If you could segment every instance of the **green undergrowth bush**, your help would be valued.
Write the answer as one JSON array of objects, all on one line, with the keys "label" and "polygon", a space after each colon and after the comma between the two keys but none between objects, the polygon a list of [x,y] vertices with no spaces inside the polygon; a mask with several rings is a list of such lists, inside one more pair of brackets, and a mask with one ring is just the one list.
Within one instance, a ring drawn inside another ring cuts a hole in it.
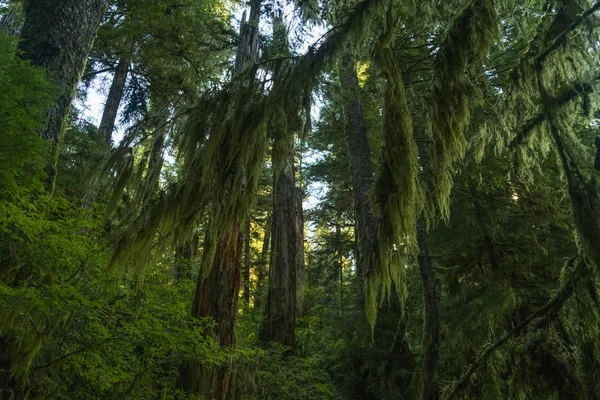
[{"label": "green undergrowth bush", "polygon": [[44,398],[65,399],[159,398],[185,398],[174,390],[180,366],[185,360],[194,359],[207,365],[222,364],[227,357],[204,332],[213,325],[212,321],[192,318],[189,313],[189,300],[195,284],[190,280],[175,280],[168,264],[158,264],[147,270],[143,284],[124,274],[106,274],[107,245],[102,236],[102,213],[81,209],[62,199],[40,196],[31,202],[4,202],[0,215],[0,245],[2,249],[3,281],[0,285],[0,383],[7,394],[32,399]]}]

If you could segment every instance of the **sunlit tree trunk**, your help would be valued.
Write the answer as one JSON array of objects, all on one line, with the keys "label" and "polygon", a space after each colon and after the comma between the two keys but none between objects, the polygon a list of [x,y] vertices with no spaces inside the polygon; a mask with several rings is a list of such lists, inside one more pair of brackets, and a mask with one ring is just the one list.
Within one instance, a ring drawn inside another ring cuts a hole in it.
[{"label": "sunlit tree trunk", "polygon": [[76,87],[84,70],[88,55],[101,22],[107,5],[107,0],[28,0],[25,4],[25,20],[19,46],[23,58],[31,61],[33,65],[47,68],[58,90],[55,102],[48,110],[45,126],[40,133],[43,138],[53,143],[54,160],[49,166],[47,186],[49,190],[53,190],[56,173],[57,146],[61,139],[63,130],[75,93]]},{"label": "sunlit tree trunk", "polygon": [[[237,225],[217,243],[216,254],[208,276],[202,280],[201,273],[197,283],[192,309],[192,315],[197,318],[211,317],[218,325],[208,333],[214,338],[216,344],[226,349],[230,349],[234,346],[235,338],[234,334],[240,284],[242,257],[242,235]],[[180,386],[189,394],[198,394],[204,399],[227,400],[229,395],[231,378],[230,359],[225,365],[213,367],[204,366],[197,362],[189,362],[184,366],[180,378]]]},{"label": "sunlit tree trunk", "polygon": [[271,234],[271,228],[272,224],[271,220],[271,216],[269,216],[266,223],[263,242],[261,252],[260,259],[257,264],[256,268],[257,278],[257,285],[254,300],[254,309],[261,312],[265,303],[266,291],[266,280],[268,272],[269,254]]},{"label": "sunlit tree trunk", "polygon": [[251,225],[249,217],[245,223],[244,236],[244,255],[243,278],[243,295],[244,301],[247,307],[249,307],[250,301],[250,267],[251,263],[250,256],[251,252],[250,245],[251,239],[250,241]]}]

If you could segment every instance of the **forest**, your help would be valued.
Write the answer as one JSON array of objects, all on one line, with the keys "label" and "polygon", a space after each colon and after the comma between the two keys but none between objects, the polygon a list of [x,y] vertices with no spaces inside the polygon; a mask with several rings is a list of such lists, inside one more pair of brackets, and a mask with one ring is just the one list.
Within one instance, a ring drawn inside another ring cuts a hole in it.
[{"label": "forest", "polygon": [[600,399],[600,4],[593,0],[0,0],[0,400],[82,399],[231,400],[537,400]]}]

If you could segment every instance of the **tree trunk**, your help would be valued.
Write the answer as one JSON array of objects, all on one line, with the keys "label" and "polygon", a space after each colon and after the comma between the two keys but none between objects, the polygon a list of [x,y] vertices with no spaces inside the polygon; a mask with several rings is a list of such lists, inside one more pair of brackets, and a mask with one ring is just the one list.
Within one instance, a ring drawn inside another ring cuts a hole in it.
[{"label": "tree trunk", "polygon": [[[294,151],[294,137],[292,129],[288,124],[287,111],[283,105],[279,105],[276,111],[271,124],[271,130],[274,141],[272,154],[273,170],[273,211],[271,256],[269,274],[269,284],[265,314],[265,319],[261,337],[264,343],[277,342],[286,347],[291,355],[296,353],[295,329],[297,308],[297,273],[299,256],[297,249],[298,243],[297,208],[298,196],[295,184]],[[273,32],[274,42],[280,54],[288,54],[288,35],[280,12],[273,17]],[[281,60],[274,71],[276,83],[284,64]]]},{"label": "tree trunk", "polygon": [[273,187],[273,212],[271,256],[269,275],[269,284],[266,307],[265,319],[262,338],[265,343],[277,342],[289,348],[291,353],[295,353],[296,345],[295,333],[296,305],[297,239],[296,211],[297,206],[295,179],[293,143],[293,135],[288,132],[287,121],[283,108],[280,108],[277,113],[272,128],[274,138],[273,155],[274,182]]},{"label": "tree trunk", "polygon": [[[352,55],[346,52],[339,65],[339,79],[345,98],[344,111],[345,131],[352,181],[356,225],[355,230],[358,252],[356,267],[357,276],[360,280],[369,267],[375,241],[377,228],[377,217],[372,213],[369,201],[369,193],[373,185],[374,169],[371,161],[370,148],[362,105],[359,100],[360,96],[360,89]],[[410,382],[401,377],[391,378],[397,369],[413,370],[414,362],[406,336],[405,323],[402,319],[402,306],[393,286],[390,303],[384,301],[372,338],[364,314],[356,327],[359,334],[362,353],[358,351],[353,360],[354,373],[357,378],[354,383],[354,390],[359,397],[367,399],[373,398],[368,389],[370,384],[370,374],[379,375],[381,371],[372,371],[364,366],[373,346],[381,350],[381,365],[388,365],[389,370],[384,372],[390,376],[390,381],[399,392],[404,392]],[[361,293],[359,303],[364,304],[364,297]]]},{"label": "tree trunk", "polygon": [[267,276],[269,259],[268,260],[270,246],[271,230],[272,224],[271,217],[270,215],[267,219],[264,236],[260,259],[258,262],[256,270],[257,272],[257,287],[254,300],[254,307],[258,312],[262,311],[264,305],[266,276]]},{"label": "tree trunk", "polygon": [[297,305],[297,316],[302,317],[307,314],[305,296],[306,272],[304,244],[304,221],[302,199],[302,193],[300,188],[296,188],[295,192],[296,204],[296,219],[295,223],[296,231],[296,277],[297,297],[296,301]]},{"label": "tree trunk", "polygon": [[106,143],[110,146],[119,107],[122,99],[125,85],[134,50],[134,41],[130,37],[127,41],[125,50],[118,63],[116,68],[111,86],[105,105],[99,129],[99,133],[104,137]]},{"label": "tree trunk", "polygon": [[421,355],[422,359],[420,372],[417,376],[418,381],[419,399],[424,400],[433,400],[439,397],[437,392],[435,378],[439,356],[440,342],[439,308],[437,296],[437,290],[435,278],[435,273],[432,265],[427,242],[427,236],[423,222],[421,220],[417,222],[417,237],[419,248],[419,254],[417,259],[421,276],[424,294],[425,318],[422,343]]},{"label": "tree trunk", "polygon": [[240,34],[234,67],[234,71],[239,74],[245,71],[252,63],[256,63],[258,60],[259,51],[258,47],[259,43],[259,35],[258,28],[260,17],[261,0],[250,0],[250,12],[249,19],[246,21],[246,11],[244,11],[240,27]]},{"label": "tree trunk", "polygon": [[[230,231],[220,235],[211,268],[207,277],[203,280],[203,272],[199,273],[192,309],[192,315],[197,318],[212,317],[218,326],[210,333],[217,345],[231,349],[234,345],[234,332],[235,328],[242,267],[243,236],[240,231],[240,227],[245,221],[237,221]],[[199,362],[189,362],[184,365],[179,378],[179,386],[189,394],[199,394],[204,400],[228,400],[231,387],[231,358],[227,364],[217,367],[202,366]],[[260,0],[253,0],[251,4],[250,19],[247,23],[242,23],[240,41],[236,58],[236,66],[235,73],[239,74],[249,65],[250,61],[256,59],[257,54],[247,54],[245,46],[250,42],[252,50],[258,52],[258,26],[260,15]]]},{"label": "tree trunk", "polygon": [[192,259],[198,244],[198,238],[196,234],[191,241],[186,241],[182,244],[177,247],[175,253],[175,259],[173,267],[174,271],[174,276],[176,280],[187,279],[192,279]]},{"label": "tree trunk", "polygon": [[374,171],[370,156],[370,150],[363,110],[360,100],[360,89],[358,83],[358,79],[354,63],[350,53],[346,53],[341,60],[339,67],[339,77],[346,101],[344,105],[344,112],[345,130],[352,180],[358,248],[359,252],[357,264],[357,277],[366,271],[373,249],[377,226],[377,218],[373,215],[368,199],[368,195],[373,183]]},{"label": "tree trunk", "polygon": [[[234,334],[240,284],[242,248],[242,237],[239,226],[235,226],[230,232],[221,239],[217,245],[216,254],[208,276],[204,279],[199,273],[192,309],[192,315],[197,318],[211,317],[218,325],[208,333],[212,336],[218,346],[231,349],[234,345]],[[188,394],[199,394],[203,399],[226,400],[230,390],[231,376],[229,363],[218,367],[203,366],[200,362],[194,361],[185,365],[180,376],[179,386]]]},{"label": "tree trunk", "polygon": [[160,185],[160,176],[164,162],[163,153],[163,149],[168,129],[167,124],[168,118],[165,111],[163,112],[156,118],[150,151],[148,158],[148,167],[146,173],[143,197],[142,200],[143,203],[149,200],[158,192]]},{"label": "tree trunk", "polygon": [[84,70],[88,55],[101,22],[107,5],[107,0],[27,0],[25,7],[25,19],[19,47],[22,52],[21,57],[31,61],[33,65],[47,68],[58,90],[55,103],[48,110],[45,126],[40,133],[41,137],[53,143],[53,160],[49,166],[47,186],[52,193],[56,174],[57,146],[61,139],[63,130],[75,93],[76,87]]},{"label": "tree trunk", "polygon": [[250,266],[251,262],[250,257],[251,252],[250,245],[250,238],[251,228],[250,219],[248,218],[245,224],[244,239],[244,256],[243,279],[243,296],[246,308],[250,306]]},{"label": "tree trunk", "polygon": [[8,36],[15,37],[19,37],[21,33],[23,25],[24,17],[23,5],[21,1],[12,1],[9,6],[9,10],[0,21],[0,33],[3,33]]}]

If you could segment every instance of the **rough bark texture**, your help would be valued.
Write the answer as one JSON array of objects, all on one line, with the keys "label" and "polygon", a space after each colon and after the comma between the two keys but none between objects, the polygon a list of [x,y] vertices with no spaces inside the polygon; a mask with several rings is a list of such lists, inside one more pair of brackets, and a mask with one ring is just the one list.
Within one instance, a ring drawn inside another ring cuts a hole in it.
[{"label": "rough bark texture", "polygon": [[[238,221],[230,231],[222,234],[216,248],[215,256],[208,276],[204,280],[202,270],[199,275],[192,308],[192,315],[197,318],[212,317],[218,325],[211,334],[217,345],[230,348],[234,347],[234,333],[236,320],[242,268],[243,236],[239,227],[246,221]],[[203,399],[212,400],[224,400],[229,399],[232,379],[232,358],[228,363],[219,367],[203,367],[199,362],[189,362],[183,367],[179,380],[179,386],[189,394],[199,394]],[[258,57],[258,26],[260,15],[260,0],[253,0],[251,4],[250,21],[241,25],[240,41],[236,57],[235,73],[240,74],[246,69],[250,62]],[[256,43],[250,47],[255,53],[247,53],[247,43]]]},{"label": "rough bark texture", "polygon": [[28,0],[25,5],[25,20],[19,46],[22,58],[29,60],[35,66],[47,68],[57,88],[57,95],[54,103],[47,111],[45,126],[40,132],[41,137],[52,142],[52,160],[47,166],[46,188],[51,194],[54,189],[58,151],[58,145],[61,139],[64,125],[71,107],[77,85],[84,70],[88,55],[104,14],[108,0]]},{"label": "rough bark texture", "polygon": [[[231,349],[234,345],[234,334],[240,285],[242,248],[242,237],[239,227],[235,228],[220,240],[217,246],[216,255],[208,276],[204,279],[199,275],[192,308],[192,315],[197,318],[211,317],[218,325],[209,333],[214,339],[217,345]],[[188,362],[184,367],[180,376],[180,386],[189,394],[198,394],[204,399],[227,400],[229,395],[231,379],[230,365],[228,364],[218,367],[206,367],[197,362]]]},{"label": "rough bark texture", "polygon": [[246,11],[244,11],[240,28],[240,34],[234,67],[234,71],[239,74],[246,70],[252,63],[256,63],[258,60],[259,51],[258,47],[259,43],[259,36],[258,27],[260,16],[261,0],[250,0],[250,12],[249,19],[246,21]]},{"label": "rough bark texture", "polygon": [[347,52],[342,59],[339,66],[339,73],[340,83],[346,99],[344,106],[345,131],[352,177],[354,202],[359,258],[357,264],[357,272],[359,276],[365,271],[372,254],[378,221],[371,211],[368,197],[373,181],[374,171],[370,156],[370,149],[362,106],[360,102],[360,90],[355,66],[351,55]]},{"label": "rough bark texture", "polygon": [[40,133],[42,137],[55,143],[59,142],[64,123],[71,106],[77,84],[83,71],[97,31],[102,20],[108,0],[27,0],[25,11],[26,16],[21,37],[22,41],[19,45],[23,58],[31,61],[33,65],[48,68],[59,92],[55,103],[48,111],[48,116],[44,130]]},{"label": "rough bark texture", "polygon": [[274,182],[273,187],[273,212],[271,258],[269,273],[269,285],[263,334],[264,343],[277,342],[289,348],[293,354],[296,348],[295,330],[296,310],[297,236],[296,216],[297,204],[295,182],[293,143],[293,136],[288,131],[284,112],[281,108],[274,120],[272,130],[274,138],[273,155]]},{"label": "rough bark texture", "polygon": [[257,287],[254,300],[254,308],[257,310],[262,311],[265,301],[265,294],[266,278],[268,271],[267,266],[269,262],[269,255],[271,232],[272,223],[270,215],[267,219],[260,259],[257,265],[256,271],[257,273]]},{"label": "rough bark texture", "polygon": [[243,296],[246,306],[249,306],[250,302],[250,266],[251,262],[250,257],[250,234],[251,228],[250,219],[248,218],[245,224],[244,237],[244,254],[243,277]]},{"label": "rough bark texture", "polygon": [[16,37],[20,36],[22,30],[24,18],[23,4],[19,1],[13,1],[9,6],[9,10],[0,20],[0,32],[8,36]]},{"label": "rough bark texture", "polygon": [[129,69],[133,54],[134,46],[134,41],[129,39],[124,52],[117,65],[109,93],[105,105],[99,129],[100,134],[104,137],[106,143],[110,144],[116,121],[118,111],[123,95],[125,85]]},{"label": "rough bark texture", "polygon": [[302,193],[299,187],[295,190],[296,206],[296,219],[295,223],[296,229],[296,277],[297,297],[296,301],[297,305],[297,316],[300,317],[304,316],[307,312],[305,298],[306,271],[304,245],[304,221],[302,199]]},{"label": "rough bark texture", "polygon": [[419,246],[418,264],[421,276],[424,293],[425,323],[424,323],[421,355],[422,359],[419,377],[419,398],[422,400],[433,400],[439,397],[436,387],[435,376],[439,357],[440,339],[439,309],[434,269],[432,265],[427,242],[427,237],[423,221],[417,222],[417,238]]}]

